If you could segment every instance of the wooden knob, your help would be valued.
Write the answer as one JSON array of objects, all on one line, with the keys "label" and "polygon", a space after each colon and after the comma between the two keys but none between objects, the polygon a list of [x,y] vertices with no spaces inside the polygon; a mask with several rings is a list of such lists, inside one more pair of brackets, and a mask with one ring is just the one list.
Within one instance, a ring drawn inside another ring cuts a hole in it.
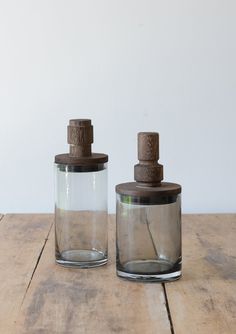
[{"label": "wooden knob", "polygon": [[74,120],[70,120],[68,128],[68,142],[70,145],[70,151],[69,155],[72,157],[86,157],[91,156],[91,145],[93,142],[93,127],[90,119],[72,119]]},{"label": "wooden knob", "polygon": [[163,166],[158,163],[159,155],[159,134],[155,132],[142,132],[138,134],[138,154],[139,164],[135,165],[134,170],[134,177],[137,182],[144,186],[156,186],[160,185],[160,184],[163,179]]},{"label": "wooden knob", "polygon": [[159,134],[154,132],[142,132],[138,133],[138,159],[141,161],[157,161],[159,158]]}]

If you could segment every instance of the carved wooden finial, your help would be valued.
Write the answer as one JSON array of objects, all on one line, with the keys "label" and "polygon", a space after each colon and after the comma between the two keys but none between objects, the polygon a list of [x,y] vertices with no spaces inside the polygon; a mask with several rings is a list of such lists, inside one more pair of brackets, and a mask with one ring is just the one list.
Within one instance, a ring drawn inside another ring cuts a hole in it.
[{"label": "carved wooden finial", "polygon": [[68,132],[68,142],[70,145],[70,151],[69,156],[78,158],[91,156],[91,145],[93,142],[93,127],[90,119],[74,119],[69,121]]},{"label": "carved wooden finial", "polygon": [[159,134],[155,132],[139,132],[138,135],[138,154],[139,164],[135,165],[134,170],[134,178],[140,185],[147,186],[156,187],[154,186],[159,186],[163,178],[163,166],[158,163],[159,155]]}]

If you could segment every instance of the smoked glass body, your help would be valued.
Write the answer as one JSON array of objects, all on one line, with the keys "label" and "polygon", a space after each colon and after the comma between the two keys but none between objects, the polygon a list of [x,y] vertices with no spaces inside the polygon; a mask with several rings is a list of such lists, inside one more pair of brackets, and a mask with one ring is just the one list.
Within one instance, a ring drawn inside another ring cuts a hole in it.
[{"label": "smoked glass body", "polygon": [[56,189],[55,214],[55,250],[56,262],[65,266],[86,268],[99,266],[107,263],[107,258],[108,254],[107,249],[107,164],[98,164],[90,166],[72,166],[57,164],[55,165]]},{"label": "smoked glass body", "polygon": [[181,275],[181,195],[167,196],[163,196],[153,198],[133,196],[128,196],[117,194],[117,218],[116,229],[117,251],[117,275],[131,280],[152,281],[169,281],[178,279]]}]

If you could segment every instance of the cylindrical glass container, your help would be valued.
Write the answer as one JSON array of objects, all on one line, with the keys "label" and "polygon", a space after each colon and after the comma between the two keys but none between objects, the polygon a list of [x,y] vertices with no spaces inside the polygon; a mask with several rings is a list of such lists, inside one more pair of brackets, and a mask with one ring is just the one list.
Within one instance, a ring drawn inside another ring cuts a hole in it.
[{"label": "cylindrical glass container", "polygon": [[[99,266],[107,263],[108,252],[107,247],[107,165],[108,156],[102,154],[92,154],[89,156],[78,156],[78,151],[84,151],[77,148],[79,142],[82,138],[82,145],[86,140],[86,135],[91,123],[87,120],[74,120],[70,122],[69,132],[76,130],[77,137],[72,139],[76,144],[72,152],[76,151],[76,155],[64,154],[56,156],[55,162],[55,184],[56,188],[55,195],[55,255],[57,263],[64,266],[86,268]],[[85,135],[81,137],[81,130]],[[68,142],[71,144],[70,135]]]},{"label": "cylindrical glass container", "polygon": [[125,195],[117,194],[117,274],[122,277],[135,280],[162,281],[173,280],[179,278],[181,274],[181,198],[179,194],[170,196],[161,194],[155,197],[149,197]]},{"label": "cylindrical glass container", "polygon": [[116,252],[117,256],[116,261],[117,275],[131,280],[144,281],[169,281],[179,279],[181,274],[181,186],[177,184],[173,183],[162,182],[163,176],[163,166],[158,163],[159,155],[159,134],[153,133],[138,133],[138,155],[140,162],[135,167],[135,182],[120,184],[116,186],[117,199],[116,214]]}]

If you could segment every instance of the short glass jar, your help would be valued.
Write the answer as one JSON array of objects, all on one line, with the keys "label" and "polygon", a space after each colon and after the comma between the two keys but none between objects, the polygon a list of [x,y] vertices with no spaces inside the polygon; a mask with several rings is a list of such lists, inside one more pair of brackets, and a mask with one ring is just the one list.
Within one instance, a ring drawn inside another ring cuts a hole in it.
[{"label": "short glass jar", "polygon": [[[122,189],[122,185],[117,186],[117,201],[116,222],[117,226],[116,230],[117,246],[117,275],[121,277],[134,280],[153,281],[166,281],[178,279],[181,275],[181,195],[177,193],[180,189],[178,185],[171,184],[171,187],[176,187],[175,191],[171,194],[167,195],[162,190],[158,195],[157,191],[154,197],[149,194],[138,195],[132,195],[124,194],[126,189]],[[136,188],[135,183],[130,183],[131,187]],[[164,183],[164,187],[167,187],[167,183]]]},{"label": "short glass jar", "polygon": [[158,281],[162,282],[175,280],[181,277],[181,265],[182,261],[181,248],[181,186],[177,184],[173,183],[162,182],[163,178],[163,166],[158,163],[159,155],[159,134],[155,132],[142,132],[138,134],[138,155],[139,163],[134,166],[134,178],[136,182],[124,183],[116,186],[117,199],[116,214],[116,239],[117,253],[116,263],[117,275],[130,280],[145,281]]}]

